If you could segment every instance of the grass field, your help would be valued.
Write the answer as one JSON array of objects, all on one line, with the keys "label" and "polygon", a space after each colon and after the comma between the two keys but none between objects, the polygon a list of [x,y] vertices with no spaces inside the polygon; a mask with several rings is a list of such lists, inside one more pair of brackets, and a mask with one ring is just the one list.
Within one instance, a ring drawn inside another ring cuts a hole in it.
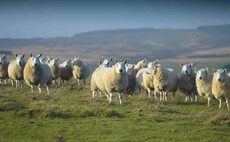
[{"label": "grass field", "polygon": [[226,108],[225,102],[222,109],[218,109],[217,101],[212,101],[212,105],[210,108],[206,107],[206,100],[200,97],[197,103],[184,103],[184,98],[182,94],[177,93],[176,102],[170,101],[162,103],[149,98],[145,95],[133,96],[126,96],[125,105],[119,106],[117,94],[114,98],[114,104],[108,104],[106,98],[98,98],[95,100],[91,100],[91,94],[88,88],[81,89],[77,89],[76,84],[69,86],[51,89],[51,95],[49,96],[44,93],[40,94],[31,94],[29,88],[24,86],[23,89],[16,89],[9,86],[0,86],[0,142],[27,142],[31,141],[36,142],[60,142],[64,141],[68,142],[75,141],[123,141],[171,141],[182,141],[186,142],[191,141],[216,141],[221,142],[223,141],[230,142],[230,113]]}]

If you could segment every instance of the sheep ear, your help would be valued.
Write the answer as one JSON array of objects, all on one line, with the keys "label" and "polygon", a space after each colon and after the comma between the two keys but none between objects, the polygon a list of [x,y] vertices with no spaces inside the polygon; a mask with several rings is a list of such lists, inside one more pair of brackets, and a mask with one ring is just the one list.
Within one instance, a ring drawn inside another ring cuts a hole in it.
[{"label": "sheep ear", "polygon": [[24,59],[25,55],[25,54],[23,54],[22,56]]},{"label": "sheep ear", "polygon": [[106,57],[102,56],[102,60],[106,59],[104,58]]},{"label": "sheep ear", "polygon": [[205,71],[208,72],[209,68],[207,67],[206,66]]},{"label": "sheep ear", "polygon": [[147,59],[145,58],[144,57],[143,63],[147,63]]},{"label": "sheep ear", "polygon": [[195,63],[190,63],[189,65],[191,68],[194,64]]},{"label": "sheep ear", "polygon": [[30,57],[33,57],[33,55],[34,54],[30,53]]},{"label": "sheep ear", "polygon": [[116,59],[114,59],[114,62],[117,63],[119,61]]},{"label": "sheep ear", "polygon": [[185,65],[181,63],[180,66],[181,68]]},{"label": "sheep ear", "polygon": [[43,54],[38,54],[36,57],[40,58],[42,55]]},{"label": "sheep ear", "polygon": [[132,65],[132,69],[134,69],[135,65]]},{"label": "sheep ear", "polygon": [[217,71],[214,67],[213,69],[213,73],[216,73]]},{"label": "sheep ear", "polygon": [[110,59],[110,62],[112,62],[113,58],[112,56]]},{"label": "sheep ear", "polygon": [[4,53],[2,56],[5,60],[6,56]]},{"label": "sheep ear", "polygon": [[159,64],[159,60],[157,58],[154,62],[154,64]]},{"label": "sheep ear", "polygon": [[123,62],[126,64],[128,61],[127,57]]},{"label": "sheep ear", "polygon": [[15,57],[18,57],[18,54],[16,52]]},{"label": "sheep ear", "polygon": [[200,70],[198,68],[194,68],[196,73]]}]

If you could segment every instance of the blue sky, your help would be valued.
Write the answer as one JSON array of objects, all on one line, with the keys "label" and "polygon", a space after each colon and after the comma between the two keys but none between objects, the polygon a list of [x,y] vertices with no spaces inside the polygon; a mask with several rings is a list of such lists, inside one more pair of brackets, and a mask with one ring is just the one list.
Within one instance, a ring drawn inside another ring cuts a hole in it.
[{"label": "blue sky", "polygon": [[158,28],[195,28],[201,25],[207,25],[230,24],[230,1],[226,0],[163,0],[157,0],[153,1],[147,0],[112,0],[86,0],[82,1],[74,0],[75,1],[67,0],[0,0],[0,38],[23,38],[46,37],[67,36],[71,36],[77,33],[107,29],[122,29],[147,27]]}]

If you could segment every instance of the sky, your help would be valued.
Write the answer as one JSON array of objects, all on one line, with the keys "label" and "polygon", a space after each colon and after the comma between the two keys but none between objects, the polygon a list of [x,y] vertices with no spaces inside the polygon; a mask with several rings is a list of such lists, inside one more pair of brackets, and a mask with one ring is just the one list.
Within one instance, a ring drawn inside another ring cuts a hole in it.
[{"label": "sky", "polygon": [[153,28],[177,28],[175,29],[184,28],[195,28],[201,25],[209,25],[230,24],[230,1],[226,0],[122,0],[55,0],[0,0],[0,38],[24,38],[47,37],[68,36],[72,36],[77,33],[92,31],[114,29],[146,28],[144,27]]}]

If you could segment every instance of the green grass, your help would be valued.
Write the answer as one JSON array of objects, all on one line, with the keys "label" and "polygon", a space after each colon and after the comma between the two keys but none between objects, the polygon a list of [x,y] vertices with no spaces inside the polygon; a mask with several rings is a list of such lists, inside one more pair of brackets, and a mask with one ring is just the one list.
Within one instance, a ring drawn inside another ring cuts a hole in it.
[{"label": "green grass", "polygon": [[116,94],[114,100],[114,104],[108,104],[107,98],[98,98],[94,100],[91,99],[91,92],[87,89],[77,89],[76,84],[69,86],[57,88],[52,88],[50,97],[46,93],[38,94],[39,93],[31,94],[29,88],[17,89],[6,86],[0,86],[0,142],[27,142],[31,141],[35,142],[76,141],[124,141],[171,141],[216,141],[220,142],[223,141],[230,142],[230,114],[224,104],[222,109],[218,109],[218,105],[216,101],[212,101],[212,105],[210,108],[206,107],[206,100],[200,97],[198,103],[184,103],[184,98],[182,94],[177,93],[177,101],[174,103],[170,97],[168,102],[161,103],[149,98],[145,95],[133,96],[126,96],[125,104],[121,106],[118,102],[118,98]]}]

